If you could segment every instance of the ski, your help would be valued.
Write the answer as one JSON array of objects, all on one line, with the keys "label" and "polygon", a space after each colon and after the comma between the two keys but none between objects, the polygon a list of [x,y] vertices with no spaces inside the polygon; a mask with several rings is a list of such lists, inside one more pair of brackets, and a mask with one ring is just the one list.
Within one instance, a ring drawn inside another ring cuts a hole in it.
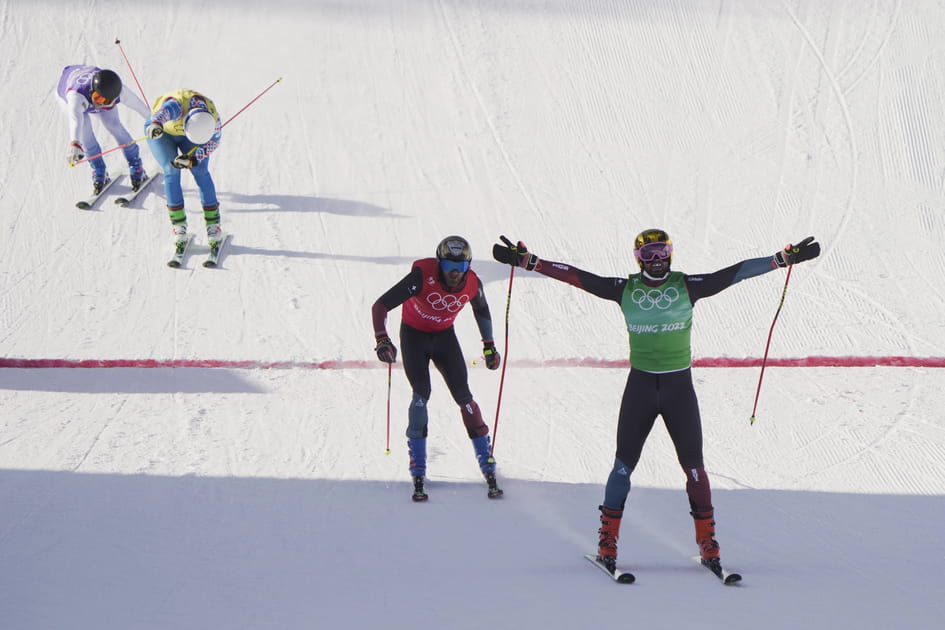
[{"label": "ski", "polygon": [[175,242],[175,252],[173,258],[167,262],[168,267],[177,268],[182,266],[187,251],[194,238],[194,234],[188,234],[186,241]]},{"label": "ski", "polygon": [[211,250],[209,255],[203,263],[203,266],[209,268],[213,268],[217,267],[219,259],[226,243],[232,235],[228,233],[223,233],[221,236],[218,247],[214,248],[211,245]]},{"label": "ski", "polygon": [[584,557],[589,561],[611,577],[616,582],[622,584],[631,584],[635,582],[635,577],[632,573],[620,570],[619,568],[612,570],[599,560],[595,554],[584,554]]},{"label": "ski", "polygon": [[115,178],[107,179],[105,184],[102,189],[98,194],[92,194],[89,198],[79,201],[75,204],[78,209],[87,210],[92,208],[96,203],[122,176],[118,174]]},{"label": "ski", "polygon": [[710,571],[725,585],[731,585],[736,584],[742,580],[742,576],[737,573],[730,572],[722,568],[720,561],[717,558],[706,561],[702,560],[701,556],[693,556],[693,560],[697,562]]},{"label": "ski", "polygon": [[115,199],[115,203],[120,206],[125,207],[131,204],[136,199],[138,195],[144,191],[157,176],[148,176],[140,183],[138,188],[129,192],[128,194],[121,196]]}]

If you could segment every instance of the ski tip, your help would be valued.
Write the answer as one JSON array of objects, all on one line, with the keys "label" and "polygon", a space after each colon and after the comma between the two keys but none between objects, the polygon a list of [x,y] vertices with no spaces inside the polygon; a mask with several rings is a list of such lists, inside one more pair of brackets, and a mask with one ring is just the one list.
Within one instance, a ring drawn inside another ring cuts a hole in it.
[{"label": "ski tip", "polygon": [[125,207],[127,206],[129,202],[127,199],[123,198],[119,198],[115,200],[115,204],[121,207]]},{"label": "ski tip", "polygon": [[731,573],[726,576],[723,581],[727,585],[733,585],[741,582],[742,578],[741,574],[735,573]]},{"label": "ski tip", "polygon": [[217,267],[217,263],[213,261],[207,260],[202,263],[205,268],[215,268]]},{"label": "ski tip", "polygon": [[430,496],[426,494],[415,494],[413,495],[412,496],[412,501],[415,502],[426,502]]},{"label": "ski tip", "polygon": [[85,202],[80,202],[76,204],[76,208],[83,210],[87,210],[91,208],[91,205]]},{"label": "ski tip", "polygon": [[618,570],[613,572],[599,561],[598,560],[596,554],[584,554],[584,556],[587,560],[606,573],[616,582],[622,584],[633,584],[635,581],[635,575],[629,572]]},{"label": "ski tip", "polygon": [[167,262],[167,266],[173,268],[179,268],[181,267],[181,263],[175,260],[172,260]]}]

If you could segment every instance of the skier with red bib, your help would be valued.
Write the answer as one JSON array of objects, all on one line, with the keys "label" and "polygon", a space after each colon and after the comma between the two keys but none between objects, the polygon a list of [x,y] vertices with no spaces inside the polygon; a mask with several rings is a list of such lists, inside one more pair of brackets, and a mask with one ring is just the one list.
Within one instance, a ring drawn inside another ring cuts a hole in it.
[{"label": "skier with red bib", "polygon": [[428,404],[432,391],[429,365],[431,361],[443,377],[453,399],[460,408],[462,419],[473,445],[478,463],[488,485],[488,496],[493,499],[502,495],[495,477],[496,463],[492,455],[488,428],[469,388],[467,366],[452,323],[466,304],[470,304],[482,339],[484,357],[488,368],[493,371],[500,366],[500,356],[495,347],[490,311],[479,277],[470,267],[472,256],[469,241],[459,236],[448,236],[436,247],[436,256],[415,261],[409,274],[383,294],[372,306],[372,317],[376,343],[375,351],[380,361],[391,364],[396,361],[397,351],[386,330],[387,312],[402,305],[400,340],[404,371],[412,389],[412,398],[408,413],[407,439],[410,462],[409,468],[414,484],[413,501],[427,501],[424,485],[426,473],[426,444],[428,432]]}]

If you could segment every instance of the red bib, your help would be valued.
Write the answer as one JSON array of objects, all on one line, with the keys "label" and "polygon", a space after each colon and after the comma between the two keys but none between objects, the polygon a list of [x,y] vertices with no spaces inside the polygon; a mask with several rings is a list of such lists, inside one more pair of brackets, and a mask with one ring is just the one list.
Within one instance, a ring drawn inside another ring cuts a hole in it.
[{"label": "red bib", "polygon": [[440,282],[437,258],[426,258],[414,262],[413,267],[419,267],[422,272],[422,285],[420,293],[405,302],[402,309],[402,321],[413,328],[427,332],[435,332],[447,329],[452,325],[457,315],[468,302],[479,292],[479,278],[471,269],[466,272],[465,283],[458,289],[451,291]]}]

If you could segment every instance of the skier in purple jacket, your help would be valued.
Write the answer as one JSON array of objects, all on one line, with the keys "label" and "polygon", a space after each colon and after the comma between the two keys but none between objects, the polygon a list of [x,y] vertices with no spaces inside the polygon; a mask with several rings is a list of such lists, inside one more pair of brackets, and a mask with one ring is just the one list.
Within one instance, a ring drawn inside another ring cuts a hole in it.
[{"label": "skier in purple jacket", "polygon": [[[139,155],[139,148],[121,121],[117,107],[120,102],[147,119],[150,115],[149,107],[132,91],[123,89],[122,81],[115,72],[89,65],[71,65],[64,68],[57,87],[57,93],[69,123],[70,143],[67,159],[72,166],[87,156],[100,154],[102,150],[93,130],[91,115],[97,115],[105,128],[120,145],[127,145],[122,149],[129,166],[132,187],[135,191],[147,177]],[[109,180],[104,159],[100,156],[89,160],[93,173],[93,192],[98,195]]]}]

